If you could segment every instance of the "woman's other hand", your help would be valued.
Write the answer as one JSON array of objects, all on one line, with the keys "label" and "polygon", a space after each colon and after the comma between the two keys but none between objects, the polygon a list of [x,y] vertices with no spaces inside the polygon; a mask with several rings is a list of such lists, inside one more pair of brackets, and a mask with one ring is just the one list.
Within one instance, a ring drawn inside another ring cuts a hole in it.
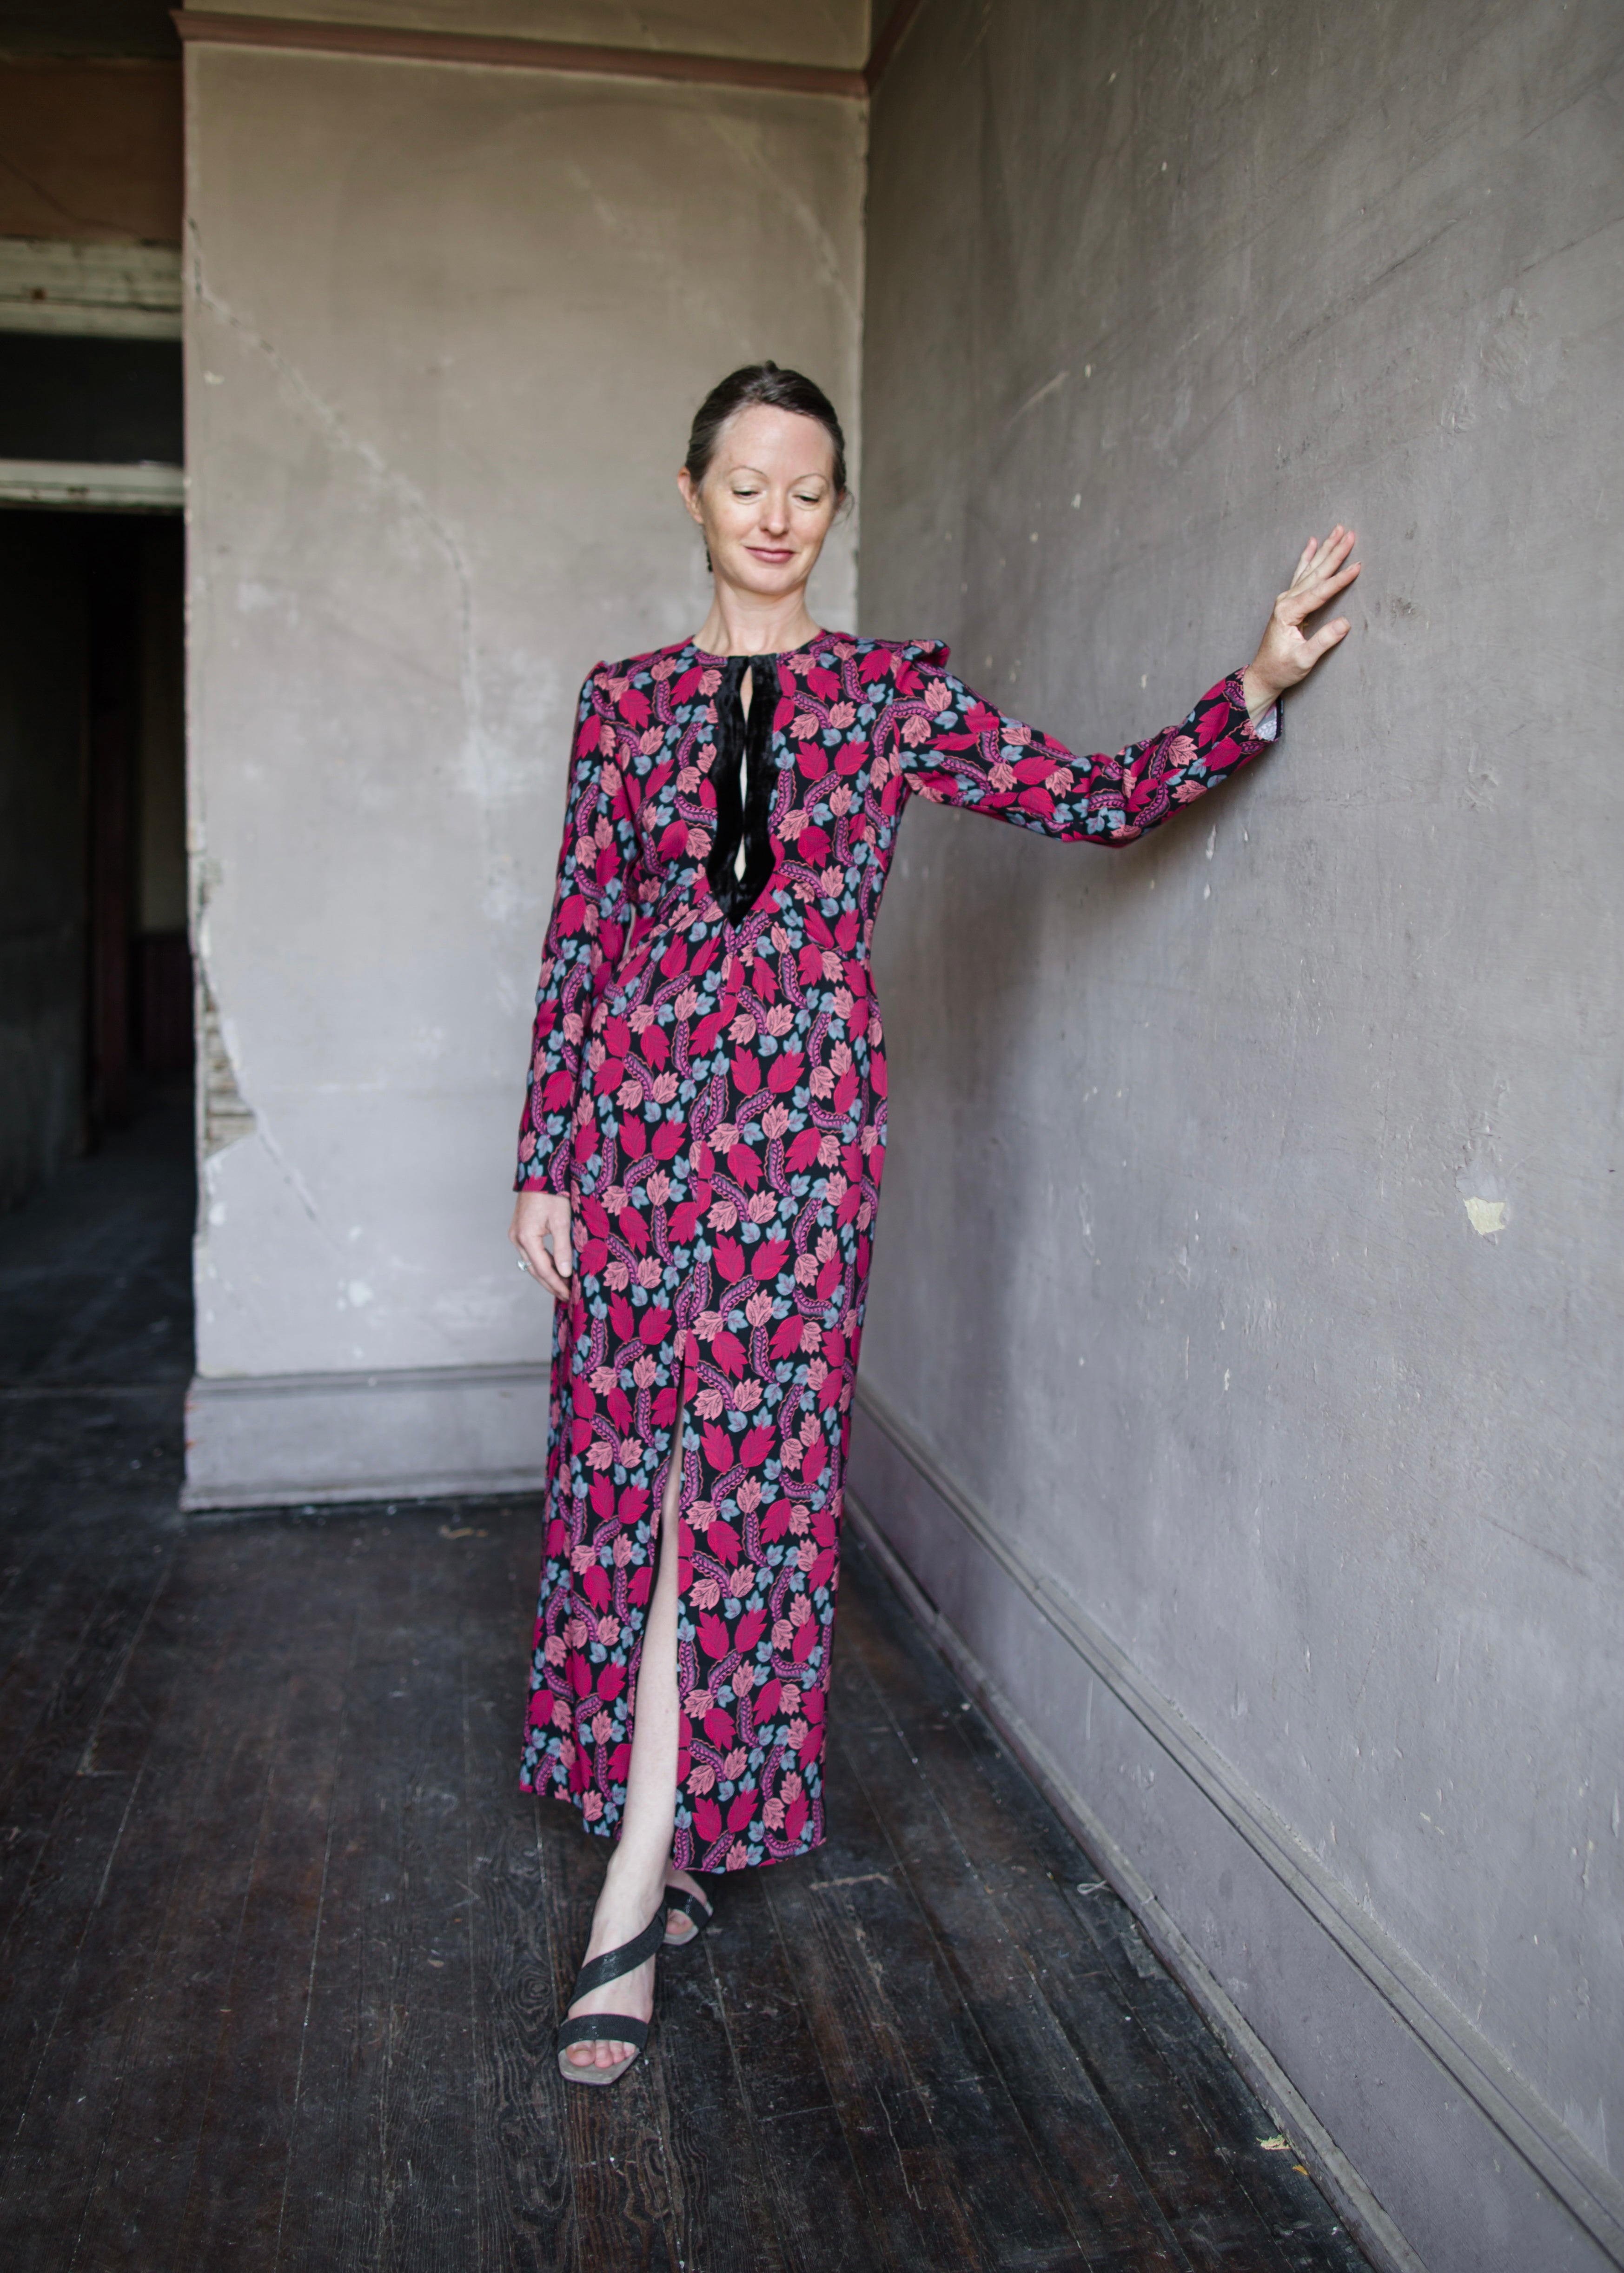
[{"label": "woman's other hand", "polygon": [[[566,1197],[544,1192],[523,1191],[518,1196],[507,1234],[526,1268],[559,1301],[567,1304],[570,1299],[573,1268],[570,1203]],[[552,1242],[550,1252],[544,1242],[549,1237]]]},{"label": "woman's other hand", "polygon": [[1291,585],[1276,599],[1257,654],[1242,676],[1249,714],[1254,720],[1261,716],[1283,693],[1302,681],[1322,656],[1343,639],[1351,626],[1349,619],[1341,616],[1324,625],[1310,638],[1304,635],[1302,624],[1356,579],[1361,564],[1343,565],[1355,542],[1355,532],[1338,524],[1323,542],[1311,536],[1298,561]]}]

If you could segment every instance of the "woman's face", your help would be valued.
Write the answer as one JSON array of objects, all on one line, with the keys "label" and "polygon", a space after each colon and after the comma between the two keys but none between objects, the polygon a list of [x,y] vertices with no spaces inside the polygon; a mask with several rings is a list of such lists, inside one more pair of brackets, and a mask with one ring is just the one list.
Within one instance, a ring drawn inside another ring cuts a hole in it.
[{"label": "woman's face", "polygon": [[819,420],[762,406],[752,406],[737,413],[723,429],[702,484],[696,487],[685,467],[677,476],[686,508],[702,529],[717,581],[764,599],[785,599],[805,585],[819,556],[840,500],[834,485],[834,449],[830,437]]}]

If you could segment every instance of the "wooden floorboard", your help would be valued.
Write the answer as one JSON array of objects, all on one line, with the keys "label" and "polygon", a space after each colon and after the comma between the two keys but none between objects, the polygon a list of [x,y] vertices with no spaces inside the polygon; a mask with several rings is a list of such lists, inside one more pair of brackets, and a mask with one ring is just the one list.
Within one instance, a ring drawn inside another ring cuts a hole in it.
[{"label": "wooden floorboard", "polygon": [[[469,1896],[467,1871],[462,1642],[454,1582],[455,1557],[431,1527],[418,1523],[406,1537],[391,1523],[391,1540],[413,1555],[412,1584],[400,1624],[373,1639],[380,1672],[393,1655],[397,1678],[388,1692],[387,1778],[397,1889],[386,1941],[378,1947],[388,1969],[380,1987],[388,2018],[380,2139],[386,2257],[406,2265],[469,2262],[476,2248],[478,2159],[474,2150],[474,2030],[468,1992]],[[440,1573],[449,1558],[454,1566],[443,1590]]]},{"label": "wooden floorboard", "polygon": [[[1008,2015],[1023,2005],[1042,2014],[1058,2043],[1061,2067],[1083,2069],[1121,2171],[1139,2171],[1153,2201],[1141,2213],[1144,2224],[1164,2224],[1166,2252],[1160,2262],[1201,2269],[1233,2266],[1279,2273],[1279,2264],[1244,2199],[1212,2175],[1209,2146],[1173,2077],[1159,2073],[1119,1985],[1069,1924],[1056,1873],[1036,1866],[1031,1844],[996,1804],[985,1778],[974,1774],[949,1714],[913,1710],[906,1699],[901,1722],[891,1722],[864,1747],[867,1771],[905,1827],[902,1835],[910,1879],[969,1984],[979,1957],[992,1964],[1007,1949],[1009,1996],[989,2026],[1007,2036]],[[905,1752],[915,1762],[912,1781],[925,1787],[909,1806],[895,1760]],[[869,1669],[894,1677],[902,1669],[871,1648]],[[973,1913],[983,1906],[992,1915],[983,1926]],[[1086,2168],[1090,2142],[1077,2142]]]},{"label": "wooden floorboard", "polygon": [[471,1611],[467,1617],[465,1744],[470,1794],[466,1872],[470,1892],[466,1982],[475,2029],[476,2119],[475,2149],[480,2167],[480,2263],[498,2273],[551,2273],[572,2262],[573,2192],[563,2146],[561,2114],[550,2084],[555,1972],[544,1894],[545,1846],[539,1834],[537,1803],[515,1793],[514,1699],[524,1692],[528,1608],[509,1591],[510,1626],[503,1647],[492,1649],[487,1626]]},{"label": "wooden floorboard", "polygon": [[[234,2061],[240,1992],[252,2014],[253,1897],[258,1872],[270,1865],[281,1825],[279,1767],[291,1752],[296,1775],[308,1772],[307,1749],[300,1742],[303,1689],[318,1669],[329,1621],[296,1555],[275,1559],[243,1541],[228,1555],[212,1539],[177,1573],[197,1678],[181,1690],[160,1733],[123,1851],[125,1867],[149,1884],[153,1966],[128,2048],[120,2096],[72,2263],[96,2269],[186,2264],[185,2241],[214,2188],[232,2187],[236,2172],[261,2170],[280,2078],[253,2060]],[[204,2153],[228,2097],[228,2160],[224,2166]],[[279,1980],[296,1973],[304,1951],[295,1939],[273,1956]],[[261,2238],[258,2217],[240,2236],[245,2264],[254,2262]],[[302,1666],[290,1668],[288,1637],[296,1631]]]},{"label": "wooden floorboard", "polygon": [[782,1940],[770,1894],[770,1873],[738,1874],[725,1879],[712,1890],[718,1920],[696,1946],[671,1959],[667,1978],[685,1983],[701,1972],[724,2044],[688,2063],[687,2075],[717,2106],[716,2128],[725,2136],[730,2115],[752,2142],[767,2193],[767,2213],[778,2252],[793,2273],[850,2273],[895,2263],[868,2211],[857,2169],[806,2016],[794,1943]]},{"label": "wooden floorboard", "polygon": [[[1010,1932],[1010,1922],[989,1891],[982,1867],[963,1852],[949,1821],[907,1802],[906,1787],[918,1774],[894,1726],[865,1724],[854,1713],[842,1718],[840,1752],[876,1811],[891,1827],[899,1877],[917,1903],[984,2045],[984,2059],[1007,2091],[1036,2161],[1055,2176],[1079,2251],[1089,2265],[1118,2273],[1183,2273],[1192,2264],[1153,2188],[1141,2174],[1132,2149],[1088,2075],[1044,1992],[1046,1967]],[[1008,1828],[995,1824],[993,1829],[1007,1846]]]},{"label": "wooden floorboard", "polygon": [[1220,2044],[1141,1937],[1130,1916],[1108,1889],[1096,1886],[1087,1895],[1067,1887],[1067,1906],[1085,1925],[1120,1984],[1131,1977],[1137,1984],[1137,2022],[1210,2137],[1229,2184],[1245,2196],[1278,2262],[1294,2273],[1364,2273],[1366,2260],[1333,2216],[1295,2153],[1283,2151],[1278,2129],[1246,2086]]},{"label": "wooden floorboard", "polygon": [[829,1841],[806,1868],[779,1871],[769,1889],[783,1936],[804,1977],[806,2014],[854,2146],[876,2222],[887,2218],[898,2254],[937,2247],[954,2263],[992,2269],[1075,2264],[1082,2255],[1078,2233],[995,2069],[927,1920],[903,1879],[887,1830],[845,1765],[837,1743],[830,1766],[839,1801]]},{"label": "wooden floorboard", "polygon": [[289,1669],[253,1846],[183,2218],[168,2254],[173,2265],[271,2266],[277,2252],[283,2186],[295,2124],[310,1971],[318,1951],[328,1856],[326,1833],[342,1755],[347,1686],[360,1617],[356,1607],[334,1590],[301,1626],[298,1668]]},{"label": "wooden floorboard", "polygon": [[[1261,2144],[1274,2127],[1118,1902],[849,1537],[830,1722],[827,1844],[805,1862],[718,1878],[713,1932],[662,1962],[648,2054],[611,2090],[566,2086],[552,2052],[609,1850],[565,1806],[521,1795],[515,1782],[542,1519],[535,1502],[453,1503],[177,1521],[191,1186],[183,1160],[136,1133],[0,1226],[0,2216],[6,2273],[1356,2273],[1362,2262],[1292,2156]],[[117,1249],[130,1264],[109,1281],[96,1257]]]},{"label": "wooden floorboard", "polygon": [[0,2196],[13,2264],[49,2264],[64,2233],[74,2233],[98,2164],[116,2082],[101,2053],[106,2031],[123,2032],[141,1984],[140,1954],[101,1967],[85,1950],[100,1912],[116,1930],[140,1904],[129,1902],[122,1874],[112,1872],[134,1796],[128,1780],[100,1779],[79,1784],[60,1813],[0,1973],[0,2083],[4,2153],[0,2154]]},{"label": "wooden floorboard", "polygon": [[31,1844],[43,1834],[66,1797],[115,1686],[128,1669],[131,1654],[167,1577],[166,1566],[149,1563],[135,1570],[121,1569],[76,1613],[64,1601],[46,1629],[32,1637],[26,1680],[12,1684],[11,1726],[0,1730],[0,1816],[17,1835],[9,1856],[0,1851],[0,1935],[9,1931],[11,1906],[26,1892],[26,1878],[21,1865]]},{"label": "wooden floorboard", "polygon": [[[778,2235],[773,2194],[753,2128],[744,2118],[733,2082],[731,2051],[722,2009],[700,1945],[675,1954],[660,1966],[658,2043],[649,2066],[677,2234],[707,2236],[707,2262],[716,2273],[790,2273]],[[721,2141],[729,2142],[729,2151],[715,2151]]]},{"label": "wooden floorboard", "polygon": [[280,2263],[315,2269],[336,2263],[455,2262],[458,2250],[471,2261],[475,2200],[472,2018],[468,2005],[462,1675],[456,1597],[441,1595],[443,1547],[424,1539],[423,1523],[346,1526],[343,1572],[354,1636],[345,1677],[341,1755],[323,1830],[319,1911],[302,1990],[302,2051],[285,2171],[279,2174]]},{"label": "wooden floorboard", "polygon": [[[1186,1997],[1142,1939],[1127,1911],[977,1712],[970,1710],[882,1579],[872,1570],[844,1636],[930,1794],[931,1810],[915,1804],[898,1812],[920,1839],[933,1809],[961,1849],[961,1873],[979,1879],[1031,1970],[1034,1986],[1063,2033],[1192,2265],[1279,2273],[1284,2266],[1357,2268],[1365,2262],[1294,2162],[1260,2143],[1276,2132]],[[948,1880],[924,1876],[921,1899],[940,1902]]]},{"label": "wooden floorboard", "polygon": [[[162,1985],[159,1927],[183,1862],[194,1785],[209,1772],[210,1755],[187,1733],[165,1751],[165,1704],[180,1674],[179,1653],[165,1651],[164,1603],[146,1628],[147,1648],[129,1669],[114,1701],[125,1708],[112,1738],[105,1712],[41,1848],[41,1868],[8,1943],[0,2079],[17,2094],[14,2120],[8,2115],[0,2191],[20,2209],[28,2241],[15,2236],[20,2262],[54,2264],[63,2234],[77,2234],[98,2182],[127,2084],[145,2075],[130,2050],[153,1995]],[[29,1987],[47,1983],[55,1999]]]}]

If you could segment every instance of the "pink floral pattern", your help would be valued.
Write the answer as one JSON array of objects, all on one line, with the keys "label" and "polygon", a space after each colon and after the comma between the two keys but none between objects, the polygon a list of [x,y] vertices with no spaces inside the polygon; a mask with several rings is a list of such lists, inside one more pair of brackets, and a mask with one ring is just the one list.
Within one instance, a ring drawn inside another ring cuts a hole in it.
[{"label": "pink floral pattern", "polygon": [[909,795],[981,812],[1066,840],[1121,847],[1221,781],[1264,745],[1248,728],[1239,673],[1209,690],[1180,725],[1115,754],[1082,757],[978,699],[947,670],[947,648],[826,634],[778,660],[772,734],[771,877],[740,923],[727,923],[705,874],[716,826],[717,694],[723,663],[688,644],[594,670],[581,693],[557,896],[545,943],[517,1182],[572,1197],[577,1246],[573,1302],[555,1317],[547,1526],[522,1784],[572,1799],[594,1831],[612,1834],[623,1809],[640,1640],[653,1577],[654,1527],[681,1412],[678,1671],[682,1713],[674,1857],[691,1870],[745,1868],[805,1853],[824,1836],[820,1767],[837,1583],[842,1481],[885,1144],[886,1069],[869,956],[879,900]]}]

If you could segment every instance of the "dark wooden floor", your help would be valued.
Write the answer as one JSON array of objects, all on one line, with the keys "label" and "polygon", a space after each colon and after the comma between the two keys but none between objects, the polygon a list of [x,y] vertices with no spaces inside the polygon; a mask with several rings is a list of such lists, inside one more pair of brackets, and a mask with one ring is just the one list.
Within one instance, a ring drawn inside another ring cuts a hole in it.
[{"label": "dark wooden floor", "polygon": [[651,2055],[614,2091],[568,2089],[557,2077],[549,2037],[582,1946],[604,1852],[559,1806],[522,1799],[513,1783],[539,1529],[534,1504],[476,1503],[177,1524],[179,1402],[189,1364],[183,1106],[172,1103],[0,1226],[4,1569],[0,1580],[0,2225],[7,2269],[259,2273],[259,2269],[834,2273],[836,2269],[1354,2269],[1364,2262],[1119,1905],[849,1542],[837,1654],[829,1844],[810,1862],[720,1881],[720,1930],[662,1967]]}]

